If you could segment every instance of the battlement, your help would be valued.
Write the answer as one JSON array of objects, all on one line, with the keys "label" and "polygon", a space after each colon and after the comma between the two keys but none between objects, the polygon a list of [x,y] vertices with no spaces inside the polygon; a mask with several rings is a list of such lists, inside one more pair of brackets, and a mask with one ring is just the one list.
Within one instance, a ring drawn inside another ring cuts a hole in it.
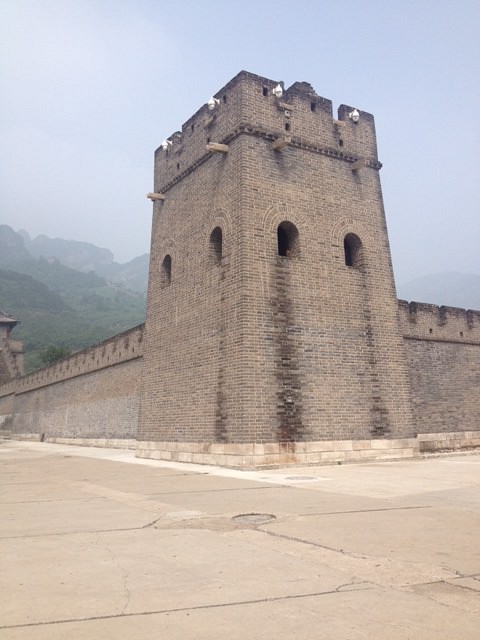
[{"label": "battlement", "polygon": [[401,329],[405,338],[446,342],[454,342],[470,344],[480,344],[480,311],[470,310],[447,306],[439,306],[432,304],[399,300],[399,306]]},{"label": "battlement", "polygon": [[0,386],[0,397],[15,393],[21,393],[53,384],[115,365],[143,356],[143,334],[144,326],[143,324],[107,339],[100,343],[77,352],[62,360],[38,371],[23,376]]},{"label": "battlement", "polygon": [[[301,148],[352,164],[360,159],[365,160],[365,165],[378,170],[382,166],[378,163],[374,119],[371,114],[343,104],[338,108],[338,117],[334,120],[331,101],[316,94],[315,90],[307,82],[296,82],[286,90],[281,83],[244,71],[242,71],[213,96],[212,109],[206,103],[189,119],[183,124],[181,131],[175,131],[155,153],[155,192],[163,194],[172,186],[209,158],[211,154],[206,146],[213,143],[229,145],[241,134],[264,138],[270,144],[276,140],[285,141],[285,146]],[[281,86],[281,95],[275,95],[274,89]]]}]

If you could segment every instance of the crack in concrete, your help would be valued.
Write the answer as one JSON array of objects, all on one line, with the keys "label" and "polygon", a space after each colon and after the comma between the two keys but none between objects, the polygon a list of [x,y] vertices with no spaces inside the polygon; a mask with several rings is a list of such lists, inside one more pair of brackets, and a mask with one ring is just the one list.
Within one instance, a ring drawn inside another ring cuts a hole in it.
[{"label": "crack in concrete", "polygon": [[153,497],[159,495],[177,495],[200,494],[233,492],[242,491],[240,492],[249,491],[258,491],[278,489],[280,487],[276,486],[268,485],[269,486],[249,487],[240,487],[224,489],[203,489],[195,490],[177,491],[157,492],[149,494],[144,494]]},{"label": "crack in concrete", "polygon": [[[367,590],[371,588],[371,583],[367,581],[353,579],[353,580],[347,583],[340,585],[334,589],[338,593],[354,591]],[[359,587],[362,585],[369,585],[362,589],[356,588],[354,587]]]},{"label": "crack in concrete", "polygon": [[78,498],[56,499],[44,499],[32,500],[16,501],[12,502],[8,501],[0,501],[0,505],[12,505],[25,504],[56,503],[65,502],[69,503],[72,502],[76,503],[81,502],[90,502],[96,500],[101,500],[101,497],[96,498],[92,497],[93,498]]},{"label": "crack in concrete", "polygon": [[[421,564],[407,561],[401,562],[391,558],[382,556],[380,557],[362,554],[289,535],[267,529],[268,524],[252,530],[277,538],[306,545],[314,549],[320,549],[328,555],[321,560],[332,566],[337,566],[339,561],[334,559],[336,554],[343,556],[342,569],[352,572],[356,577],[359,573],[365,582],[381,587],[386,587],[399,590],[412,590],[418,585],[452,580],[456,578],[454,570],[442,569],[437,577],[434,568]],[[425,580],[430,574],[438,579],[430,581]],[[329,558],[328,554],[335,554]]]},{"label": "crack in concrete", "polygon": [[265,529],[262,527],[256,527],[256,530],[264,533],[273,537],[276,537],[288,540],[293,542],[297,542],[311,546],[342,554],[356,559],[367,559],[367,556],[356,554],[353,552],[348,552],[342,549],[339,549],[318,543],[293,536],[290,536],[286,534],[283,534]]},{"label": "crack in concrete", "polygon": [[24,482],[14,482],[2,483],[4,488],[11,486],[31,485],[38,486],[38,482],[32,481],[26,481]]},{"label": "crack in concrete", "polygon": [[454,580],[450,581],[442,581],[445,584],[447,584],[456,588],[463,589],[470,591],[478,595],[480,595],[479,590],[465,585],[457,584],[456,584]]},{"label": "crack in concrete", "polygon": [[391,507],[378,508],[366,509],[323,512],[295,514],[293,514],[297,517],[324,516],[322,515],[335,515],[350,514],[365,513],[384,512],[395,511],[428,509],[433,507],[430,505],[421,505],[417,506]]},{"label": "crack in concrete", "polygon": [[[1,540],[18,539],[25,539],[52,536],[62,536],[82,534],[93,534],[123,532],[140,530],[154,527],[165,517],[164,513],[143,525],[139,526],[89,530],[81,530],[62,532],[49,532],[34,534],[6,536],[0,536]],[[422,506],[391,508],[383,508],[353,511],[341,511],[297,514],[292,517],[309,517],[327,515],[337,515],[357,513],[366,513],[382,511],[391,511],[407,509],[418,509],[431,508],[428,504],[427,506]],[[310,545],[341,553],[347,553],[342,550],[301,539],[287,536],[269,531],[265,529],[260,529],[265,533],[288,539]],[[201,519],[196,518],[194,522],[198,528],[206,528],[206,520],[215,520],[217,526],[212,529],[223,529],[217,524],[223,520],[229,521],[231,516],[219,516],[205,517]],[[165,528],[190,528],[185,526],[188,520],[171,523],[167,522]],[[367,557],[351,553],[352,557],[365,559]],[[91,500],[97,500],[102,498],[91,498]]]},{"label": "crack in concrete", "polygon": [[[115,554],[111,548],[102,541],[101,547],[102,546],[110,556],[111,562],[117,569],[120,573],[124,595],[125,601],[120,613],[124,615],[130,603],[131,596],[131,592],[128,586],[129,572],[119,563],[117,558]],[[97,534],[94,544],[98,547],[100,547],[100,534]]]},{"label": "crack in concrete", "polygon": [[152,528],[161,520],[165,517],[165,514],[162,514],[150,522],[138,528],[140,530],[145,529]]},{"label": "crack in concrete", "polygon": [[141,616],[159,615],[211,609],[253,605],[274,602],[317,597],[343,594],[347,592],[370,590],[372,587],[362,585],[368,585],[367,582],[358,583],[359,589],[353,588],[344,591],[340,590],[348,585],[354,587],[355,583],[349,583],[326,591],[312,592],[289,595],[268,597],[248,600],[234,601],[174,608],[135,612],[85,617],[33,622],[29,623],[0,626],[0,630],[64,624],[75,623]]},{"label": "crack in concrete", "polygon": [[23,539],[47,537],[91,534],[112,533],[121,532],[136,531],[150,527],[153,523],[147,523],[146,525],[131,527],[91,530],[81,530],[62,532],[49,532],[25,535],[0,536],[0,540],[6,540]]},{"label": "crack in concrete", "polygon": [[316,513],[298,513],[293,515],[298,517],[319,516],[340,516],[344,514],[355,513],[377,513],[383,511],[406,511],[410,509],[431,509],[433,505],[427,504],[423,505],[416,506],[410,507],[379,507],[375,509],[355,509],[343,511],[320,511]]},{"label": "crack in concrete", "polygon": [[[470,613],[472,611],[468,608],[464,608],[455,602],[447,602],[441,599],[435,592],[431,592],[427,590],[421,590],[420,593],[426,598],[437,606],[450,610],[455,609],[453,610],[457,611]],[[451,580],[440,580],[412,585],[414,592],[418,591],[418,588],[439,585],[450,586],[456,588],[461,587],[469,591],[473,591],[474,595],[479,595],[479,590],[468,588],[461,585],[455,585]],[[455,581],[455,578],[451,579]]]}]

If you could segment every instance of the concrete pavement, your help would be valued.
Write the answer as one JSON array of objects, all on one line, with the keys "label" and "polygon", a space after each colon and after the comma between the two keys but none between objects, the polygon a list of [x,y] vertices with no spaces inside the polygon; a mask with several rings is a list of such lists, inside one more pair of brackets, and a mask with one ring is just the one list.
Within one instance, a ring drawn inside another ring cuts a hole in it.
[{"label": "concrete pavement", "polygon": [[135,459],[133,452],[3,440],[0,446],[1,515],[0,598],[0,640],[129,638],[236,639],[286,638],[468,640],[480,637],[480,455],[454,455],[414,461],[282,469],[253,472]]}]

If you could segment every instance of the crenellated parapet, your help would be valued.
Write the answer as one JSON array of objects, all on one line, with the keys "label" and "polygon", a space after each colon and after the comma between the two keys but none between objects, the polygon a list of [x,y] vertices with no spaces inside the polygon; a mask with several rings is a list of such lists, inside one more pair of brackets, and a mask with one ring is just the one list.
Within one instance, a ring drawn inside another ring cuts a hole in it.
[{"label": "crenellated parapet", "polygon": [[142,324],[106,340],[100,343],[77,352],[66,358],[40,370],[15,379],[8,382],[0,387],[0,397],[14,393],[18,394],[50,385],[110,367],[141,357],[143,353],[143,341],[144,325]]},{"label": "crenellated parapet", "polygon": [[404,337],[412,339],[471,344],[480,344],[480,311],[447,306],[439,306],[432,304],[399,300],[399,306],[401,329]]},{"label": "crenellated parapet", "polygon": [[378,170],[382,165],[378,162],[374,119],[371,114],[345,105],[339,107],[337,119],[333,117],[331,101],[316,94],[310,84],[298,81],[285,90],[283,84],[242,70],[190,118],[183,125],[181,131],[173,132],[155,152],[155,193],[148,195],[154,200],[163,200],[171,187],[211,157],[214,152],[226,153],[239,135],[248,135],[262,138],[272,145],[272,154],[286,147],[297,147],[351,164],[353,171],[366,167]]}]

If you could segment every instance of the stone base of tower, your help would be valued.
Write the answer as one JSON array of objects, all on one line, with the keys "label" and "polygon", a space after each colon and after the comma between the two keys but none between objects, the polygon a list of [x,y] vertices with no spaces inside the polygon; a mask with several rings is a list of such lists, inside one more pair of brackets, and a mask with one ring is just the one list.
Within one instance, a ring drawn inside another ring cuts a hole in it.
[{"label": "stone base of tower", "polygon": [[404,459],[420,456],[419,441],[415,438],[397,439],[347,440],[276,443],[219,443],[139,441],[137,445],[136,456],[143,458],[220,466],[244,469],[263,468],[287,466],[317,465]]}]

